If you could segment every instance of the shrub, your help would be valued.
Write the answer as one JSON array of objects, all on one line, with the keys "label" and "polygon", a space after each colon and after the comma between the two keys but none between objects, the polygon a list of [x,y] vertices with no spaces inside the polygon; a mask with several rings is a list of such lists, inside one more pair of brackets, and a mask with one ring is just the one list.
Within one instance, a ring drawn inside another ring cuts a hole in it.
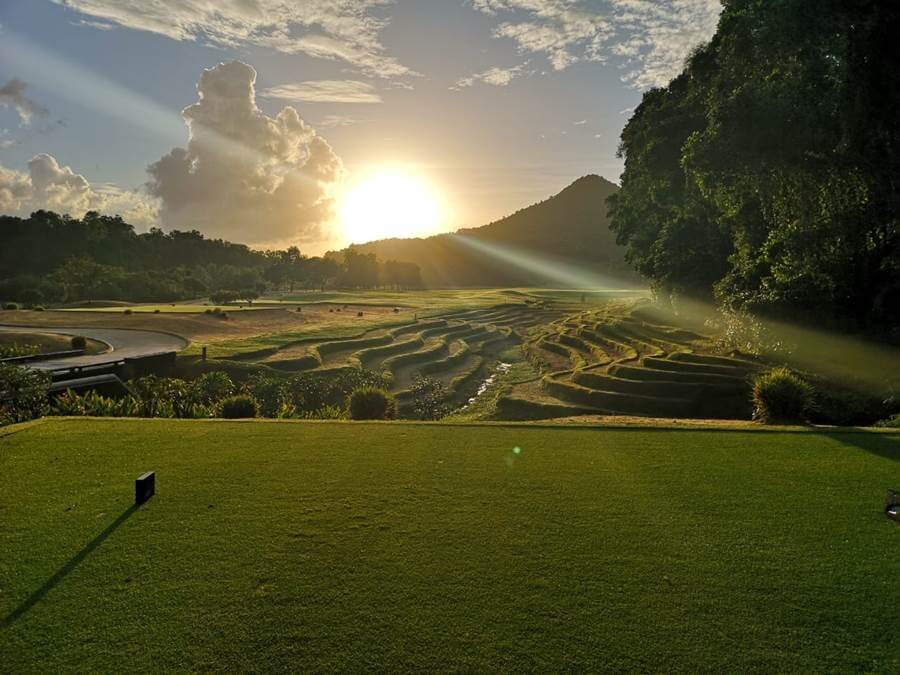
[{"label": "shrub", "polygon": [[36,311],[40,312],[45,311],[45,307],[42,305],[35,305],[32,309],[34,310],[32,311]]},{"label": "shrub", "polygon": [[73,336],[71,339],[71,350],[85,350],[87,345],[86,338],[83,336]]},{"label": "shrub", "polygon": [[133,310],[129,308],[130,309],[125,309],[123,313],[126,315],[131,315],[133,312]]},{"label": "shrub", "polygon": [[804,422],[813,402],[813,388],[806,382],[786,368],[779,367],[758,375],[753,382],[752,395],[754,410],[753,417],[766,423],[781,422]]},{"label": "shrub", "polygon": [[358,420],[370,420],[393,419],[396,414],[396,403],[393,397],[384,390],[372,387],[364,387],[354,390],[349,399],[348,406],[351,419]]},{"label": "shrub", "polygon": [[252,376],[242,387],[243,393],[253,398],[258,408],[258,412],[261,417],[275,418],[291,416],[285,404],[292,404],[287,395],[284,379],[263,374]]},{"label": "shrub", "polygon": [[13,302],[8,302],[3,304],[2,308],[5,310],[11,310],[9,311],[17,310],[19,309],[19,305],[17,303]]},{"label": "shrub", "polygon": [[22,422],[44,416],[49,410],[48,393],[51,379],[49,374],[8,364],[0,364],[0,425]]},{"label": "shrub", "polygon": [[880,421],[875,424],[876,427],[885,428],[900,429],[900,412],[886,419]]},{"label": "shrub", "polygon": [[413,415],[418,419],[425,420],[435,420],[444,417],[449,411],[449,407],[445,402],[448,397],[447,387],[439,380],[417,374],[410,388],[412,400]]},{"label": "shrub", "polygon": [[257,406],[252,397],[245,395],[237,395],[225,399],[220,402],[217,412],[219,417],[226,419],[235,419],[254,418],[257,414]]},{"label": "shrub", "polygon": [[14,343],[7,345],[0,345],[0,358],[7,358],[29,356],[37,354],[40,352],[40,348],[36,345],[16,343]]},{"label": "shrub", "polygon": [[213,312],[213,310],[209,308],[208,308],[204,310],[205,315],[206,314],[212,314]]},{"label": "shrub", "polygon": [[156,308],[155,310],[154,308],[154,313],[157,314],[161,313],[160,312],[160,309]]},{"label": "shrub", "polygon": [[399,310],[396,306],[394,309],[393,307],[393,312],[395,313],[399,313]]},{"label": "shrub", "polygon": [[361,317],[363,316],[363,312],[362,311],[358,311],[357,313],[357,317]]},{"label": "shrub", "polygon": [[302,312],[302,307],[298,306],[295,308],[295,312]]},{"label": "shrub", "polygon": [[339,420],[347,418],[347,411],[343,408],[336,406],[327,405],[314,411],[307,411],[299,414],[300,419],[317,420]]},{"label": "shrub", "polygon": [[193,397],[199,404],[209,406],[214,404],[223,399],[234,395],[235,391],[235,387],[231,379],[228,374],[222,371],[212,371],[202,375],[192,383]]}]

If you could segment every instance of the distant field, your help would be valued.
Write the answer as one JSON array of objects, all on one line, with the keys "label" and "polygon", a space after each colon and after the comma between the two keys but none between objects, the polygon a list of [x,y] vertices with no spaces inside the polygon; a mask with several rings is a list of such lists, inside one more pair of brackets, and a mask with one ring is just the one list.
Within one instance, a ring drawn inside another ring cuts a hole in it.
[{"label": "distant field", "polygon": [[136,313],[201,313],[218,309],[228,312],[235,312],[264,309],[266,307],[258,304],[248,305],[217,305],[211,304],[137,304],[120,307],[89,307],[63,308],[58,311],[77,313],[89,312],[98,313],[122,313],[129,311]]},{"label": "distant field", "polygon": [[[881,515],[884,491],[899,481],[900,433],[565,428],[404,424],[52,420],[0,435],[0,659],[5,671],[466,670],[864,671],[897,672],[900,616],[896,526]],[[158,495],[141,509],[131,509],[132,478],[150,468],[158,473]]]}]

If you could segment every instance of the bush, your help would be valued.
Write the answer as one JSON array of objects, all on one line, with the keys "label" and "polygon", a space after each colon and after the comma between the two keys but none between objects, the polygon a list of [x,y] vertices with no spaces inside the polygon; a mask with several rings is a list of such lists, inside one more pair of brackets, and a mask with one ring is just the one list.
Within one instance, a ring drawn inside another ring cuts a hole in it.
[{"label": "bush", "polygon": [[254,418],[257,414],[257,405],[252,397],[245,395],[237,395],[225,399],[221,401],[218,407],[218,417],[226,419],[237,419]]},{"label": "bush", "polygon": [[17,303],[13,302],[8,302],[3,304],[2,308],[5,310],[13,311],[19,309],[19,305]]},{"label": "bush", "polygon": [[49,410],[48,393],[51,379],[49,374],[8,364],[0,363],[0,421],[0,425],[22,422],[44,416]]},{"label": "bush", "polygon": [[418,419],[425,420],[437,420],[449,413],[449,407],[445,402],[449,395],[446,386],[439,380],[417,374],[410,388],[414,416]]},{"label": "bush", "polygon": [[34,310],[32,311],[36,311],[40,312],[45,311],[45,307],[42,305],[35,305],[32,309]]},{"label": "bush", "polygon": [[86,338],[83,336],[75,336],[71,338],[71,350],[85,350],[87,345]]},{"label": "bush", "polygon": [[900,412],[886,419],[880,421],[875,424],[876,427],[883,428],[900,429]]},{"label": "bush", "polygon": [[272,418],[286,417],[291,416],[292,405],[287,393],[284,379],[263,374],[259,374],[251,377],[242,387],[242,392],[254,400],[258,409],[258,413],[261,417]]},{"label": "bush", "polygon": [[157,314],[161,313],[160,312],[160,309],[156,308],[158,309],[154,309],[154,313]]},{"label": "bush", "polygon": [[754,418],[767,423],[784,422],[804,422],[813,402],[814,392],[811,386],[787,368],[780,367],[758,375],[754,381],[752,390],[753,414]]},{"label": "bush", "polygon": [[298,306],[295,309],[296,312],[302,312],[302,307]]},{"label": "bush", "polygon": [[131,315],[133,312],[133,310],[129,308],[130,309],[125,309],[123,313],[126,315]]},{"label": "bush", "polygon": [[371,387],[364,387],[354,390],[349,399],[348,406],[351,419],[356,420],[372,420],[393,419],[396,414],[396,403],[393,397],[384,390]]},{"label": "bush", "polygon": [[357,313],[357,317],[361,317],[363,316],[363,312],[362,311],[358,311]]},{"label": "bush", "polygon": [[214,371],[205,373],[192,382],[193,398],[201,405],[209,406],[214,404],[223,399],[233,396],[235,392],[235,387],[231,379],[228,374],[222,371]]}]

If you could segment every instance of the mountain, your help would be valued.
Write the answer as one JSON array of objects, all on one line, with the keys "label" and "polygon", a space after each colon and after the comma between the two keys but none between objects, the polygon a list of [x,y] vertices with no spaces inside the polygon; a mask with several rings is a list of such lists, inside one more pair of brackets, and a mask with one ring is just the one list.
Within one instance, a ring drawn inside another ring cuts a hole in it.
[{"label": "mountain", "polygon": [[375,253],[378,259],[417,263],[421,269],[423,282],[429,287],[534,286],[568,286],[633,285],[640,281],[624,260],[624,249],[616,244],[614,235],[609,229],[607,198],[618,190],[617,186],[600,176],[588,175],[577,180],[556,195],[482,227],[462,229],[454,233],[423,238],[379,240],[351,247],[361,253]]}]

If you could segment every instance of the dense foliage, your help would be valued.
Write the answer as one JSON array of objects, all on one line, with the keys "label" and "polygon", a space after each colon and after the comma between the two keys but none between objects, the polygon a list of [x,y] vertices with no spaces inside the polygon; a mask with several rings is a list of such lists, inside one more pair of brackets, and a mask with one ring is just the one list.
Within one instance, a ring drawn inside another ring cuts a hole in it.
[{"label": "dense foliage", "polygon": [[412,288],[422,285],[417,264],[380,261],[373,256],[351,251],[333,258],[306,257],[295,247],[273,251],[259,251],[217,239],[207,239],[197,231],[165,233],[156,227],[141,235],[119,217],[88,212],[81,220],[39,210],[26,219],[0,215],[0,299],[28,304],[66,302],[98,299],[143,302],[163,302],[215,294],[234,300],[252,300],[268,289],[324,288],[329,287],[369,288],[377,287]]},{"label": "dense foliage", "polygon": [[875,0],[782,0],[726,0],[716,36],[690,58],[684,71],[665,88],[649,91],[622,133],[620,152],[626,163],[620,192],[611,198],[612,228],[628,250],[628,259],[667,298],[682,295],[717,299],[726,306],[765,315],[824,320],[845,328],[879,331],[900,326],[900,235],[898,231],[900,156],[900,39],[900,4]]},{"label": "dense foliage", "polygon": [[[67,391],[54,399],[50,412],[57,415],[92,416],[186,418],[191,419],[219,417],[232,418],[257,417],[288,419],[346,419],[348,397],[357,389],[389,387],[390,382],[384,374],[362,369],[349,368],[328,374],[302,373],[289,377],[257,374],[238,387],[224,371],[209,372],[193,380],[147,376],[128,383],[132,393],[120,398],[107,397],[92,391],[81,393]],[[47,412],[45,386],[43,399],[45,407],[40,414]]]},{"label": "dense foliage", "polygon": [[49,410],[48,393],[50,382],[50,376],[42,372],[8,364],[0,363],[0,426],[26,421],[43,416]]}]

